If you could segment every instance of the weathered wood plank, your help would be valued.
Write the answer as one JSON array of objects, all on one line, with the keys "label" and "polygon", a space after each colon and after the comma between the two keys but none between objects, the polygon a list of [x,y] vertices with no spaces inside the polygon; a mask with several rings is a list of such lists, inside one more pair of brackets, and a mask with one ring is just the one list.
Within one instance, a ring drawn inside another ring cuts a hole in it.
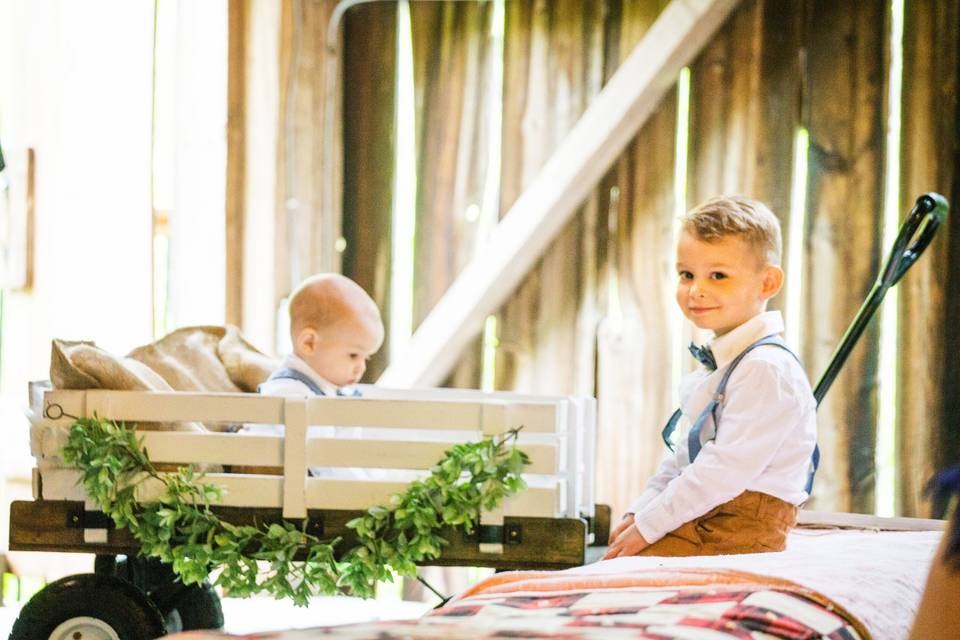
[{"label": "weathered wood plank", "polygon": [[[504,520],[505,527],[519,527],[521,541],[516,544],[505,544],[503,555],[479,554],[476,538],[449,527],[441,530],[440,535],[448,541],[439,559],[428,561],[432,565],[461,566],[481,566],[508,569],[560,569],[583,565],[585,549],[585,527],[582,520],[507,516]],[[109,529],[107,543],[97,544],[83,543],[83,528],[68,525],[69,520],[82,518],[83,503],[64,501],[16,501],[11,504],[11,526],[10,549],[20,551],[48,551],[115,554],[136,553],[140,547],[126,529]],[[341,553],[356,544],[354,533],[345,524],[364,513],[358,510],[310,509],[307,515],[311,522],[310,531],[325,540],[339,537],[343,539],[338,548]],[[280,521],[280,509],[261,508],[213,507],[213,511],[229,522],[239,525],[261,525]]]},{"label": "weathered wood plank", "polygon": [[225,219],[226,290],[225,295],[225,318],[227,323],[242,326],[243,296],[244,236],[246,158],[247,151],[245,138],[247,91],[247,54],[249,19],[248,0],[230,0],[228,6],[228,68],[227,91],[227,153]]},{"label": "weathered wood plank", "polygon": [[[765,202],[779,218],[784,234],[784,257],[791,241],[789,237],[793,140],[800,124],[801,98],[800,50],[801,16],[798,5],[786,11],[783,4],[770,0],[750,0],[741,5],[691,66],[690,149],[688,208],[714,195],[741,193]],[[783,309],[786,296],[785,286],[780,295],[771,301],[770,309]]]},{"label": "weathered wood plank", "polygon": [[[422,321],[479,247],[486,227],[484,201],[492,153],[499,152],[489,144],[490,130],[495,124],[494,111],[499,109],[494,88],[491,27],[492,3],[412,3],[410,7],[412,31],[416,100],[417,182],[416,227],[414,277],[414,329]],[[481,343],[477,341],[466,347],[460,362],[444,385],[479,388],[481,375]]]},{"label": "weathered wood plank", "polygon": [[276,205],[278,113],[279,96],[278,69],[282,46],[280,41],[282,18],[281,3],[247,2],[245,69],[245,123],[243,127],[243,150],[244,168],[241,197],[244,203],[241,244],[242,269],[239,274],[228,272],[228,278],[239,276],[242,282],[242,295],[237,303],[244,333],[253,343],[270,350],[275,343],[276,289],[273,273],[276,267],[276,248],[274,242],[274,229],[276,221]]},{"label": "weathered wood plank", "polygon": [[[876,0],[853,3],[837,3],[812,0],[807,8],[807,127],[810,135],[807,231],[805,261],[803,361],[810,372],[824,371],[833,351],[873,283],[879,266],[882,220],[886,36],[886,3]],[[814,494],[815,508],[868,513],[874,510],[877,392],[878,322],[867,328],[818,412],[820,448],[824,456]]]},{"label": "weathered wood plank", "polygon": [[[391,231],[394,167],[394,118],[396,47],[392,46],[396,39],[396,5],[392,3],[373,3],[354,6],[345,14],[343,30],[343,176],[343,228],[346,246],[343,256],[343,273],[354,280],[369,293],[383,313],[385,324],[389,323],[391,263]],[[375,380],[386,366],[390,337],[368,363],[365,380]]]},{"label": "weathered wood plank", "polygon": [[[338,113],[328,114],[324,111],[329,107],[336,111],[339,88],[336,82],[328,83],[326,73],[334,71],[326,65],[328,55],[337,55],[338,51],[327,52],[327,33],[335,0],[306,3],[284,3],[281,50],[279,69],[280,93],[277,166],[276,218],[276,237],[277,255],[276,282],[278,298],[285,297],[305,277],[337,262],[332,256],[335,239],[324,237],[328,232],[339,235],[340,199],[330,198],[334,210],[324,210],[324,187],[339,190],[339,184],[325,185],[325,159],[340,162],[338,138],[333,131],[325,131],[324,124],[327,118],[337,119]],[[334,149],[334,153],[323,153],[328,145]],[[326,94],[329,90],[336,95],[331,99]],[[334,168],[332,175],[339,175],[339,170]],[[324,224],[331,218],[334,224]]]},{"label": "weathered wood plank", "polygon": [[412,3],[411,8],[417,113],[417,227],[425,232],[416,236],[415,252],[414,324],[418,326],[473,254],[478,218],[468,218],[468,209],[474,207],[479,215],[486,177],[490,102],[482,92],[488,81],[489,31],[492,5],[471,3]]},{"label": "weathered wood plank", "polygon": [[[508,5],[504,128],[501,207],[505,213],[531,181],[603,85],[603,21],[599,4],[580,9],[575,2]],[[538,389],[592,394],[595,384],[595,349],[597,317],[597,251],[598,205],[595,192],[567,225],[499,314],[500,346],[497,355],[497,388]]]},{"label": "weathered wood plank", "polygon": [[960,459],[960,440],[951,417],[958,415],[958,369],[955,356],[960,346],[960,319],[956,294],[960,270],[956,266],[960,252],[960,224],[957,213],[960,177],[957,85],[960,80],[960,53],[958,49],[960,6],[956,1],[942,0],[933,2],[910,2],[905,13],[900,203],[899,210],[905,214],[922,192],[935,191],[951,199],[953,209],[938,237],[898,286],[901,306],[899,311],[896,469],[897,513],[909,516],[929,515],[932,506],[924,496],[924,487],[933,474]]},{"label": "weathered wood plank", "polygon": [[[598,370],[597,391],[599,423],[597,449],[598,459],[606,462],[597,469],[597,499],[610,504],[617,521],[656,469],[664,451],[659,431],[672,410],[670,403],[674,382],[669,375],[674,331],[673,273],[674,253],[672,235],[677,97],[674,88],[666,96],[616,164],[616,191],[609,208],[609,244],[606,269],[606,311],[598,330]],[[618,24],[616,47],[608,44],[607,63],[613,67],[626,57],[654,21],[665,2],[625,2],[614,17]]]}]

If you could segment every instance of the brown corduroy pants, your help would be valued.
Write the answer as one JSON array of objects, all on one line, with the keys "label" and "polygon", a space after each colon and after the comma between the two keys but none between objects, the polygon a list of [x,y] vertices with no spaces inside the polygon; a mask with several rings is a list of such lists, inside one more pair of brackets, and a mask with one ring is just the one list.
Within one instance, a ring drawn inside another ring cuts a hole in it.
[{"label": "brown corduroy pants", "polygon": [[686,523],[637,554],[644,556],[682,556],[736,554],[781,551],[785,549],[787,533],[796,525],[798,508],[793,505],[770,495],[751,491],[746,491],[735,498],[717,507],[690,522]]}]

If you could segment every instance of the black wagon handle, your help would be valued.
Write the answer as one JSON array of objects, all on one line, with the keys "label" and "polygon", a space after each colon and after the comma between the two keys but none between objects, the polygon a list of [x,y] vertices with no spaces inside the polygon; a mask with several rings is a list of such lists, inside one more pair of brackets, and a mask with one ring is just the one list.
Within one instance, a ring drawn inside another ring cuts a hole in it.
[{"label": "black wagon handle", "polygon": [[[919,197],[901,227],[881,276],[881,280],[891,286],[895,285],[929,245],[947,214],[949,205],[944,197],[935,193],[928,193]],[[908,244],[912,238],[916,238],[912,244]]]},{"label": "black wagon handle", "polygon": [[888,289],[896,285],[906,272],[917,260],[933,239],[949,210],[949,203],[943,196],[929,191],[918,198],[899,231],[887,260],[875,284],[845,333],[814,390],[815,398],[818,406],[882,301]]}]

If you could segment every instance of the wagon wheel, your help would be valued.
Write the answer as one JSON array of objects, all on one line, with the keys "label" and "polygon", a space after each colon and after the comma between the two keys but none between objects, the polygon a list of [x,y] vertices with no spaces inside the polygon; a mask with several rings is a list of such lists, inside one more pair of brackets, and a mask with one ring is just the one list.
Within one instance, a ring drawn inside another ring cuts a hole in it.
[{"label": "wagon wheel", "polygon": [[187,586],[179,582],[169,566],[157,560],[135,556],[129,557],[97,556],[94,570],[98,573],[118,576],[131,583],[149,597],[164,617],[168,632],[196,630],[222,629],[224,621],[220,597],[208,582]]},{"label": "wagon wheel", "polygon": [[224,619],[220,599],[213,587],[207,583],[199,585],[192,585],[181,590],[170,604],[171,610],[167,618],[169,628],[175,617],[179,619],[179,630],[185,631],[192,630],[198,630],[223,629]]},{"label": "wagon wheel", "polygon": [[96,574],[81,574],[67,577],[51,583],[35,595],[23,608],[13,626],[9,638],[13,640],[149,640],[165,635],[166,631],[162,615],[153,603],[141,592],[132,585],[116,577]]}]

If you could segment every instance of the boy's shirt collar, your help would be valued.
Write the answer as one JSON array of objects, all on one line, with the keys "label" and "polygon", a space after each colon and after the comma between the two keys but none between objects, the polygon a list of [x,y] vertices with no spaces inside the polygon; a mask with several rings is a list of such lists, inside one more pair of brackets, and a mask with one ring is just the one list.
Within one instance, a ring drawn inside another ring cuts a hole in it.
[{"label": "boy's shirt collar", "polygon": [[309,376],[320,388],[323,392],[325,396],[333,397],[337,395],[338,388],[320,375],[308,364],[305,361],[294,354],[288,354],[282,363],[282,367],[295,369]]},{"label": "boy's shirt collar", "polygon": [[716,361],[717,368],[720,369],[727,365],[749,346],[761,338],[774,334],[781,334],[784,330],[784,324],[782,313],[778,310],[760,313],[722,336],[711,339],[708,343]]}]

